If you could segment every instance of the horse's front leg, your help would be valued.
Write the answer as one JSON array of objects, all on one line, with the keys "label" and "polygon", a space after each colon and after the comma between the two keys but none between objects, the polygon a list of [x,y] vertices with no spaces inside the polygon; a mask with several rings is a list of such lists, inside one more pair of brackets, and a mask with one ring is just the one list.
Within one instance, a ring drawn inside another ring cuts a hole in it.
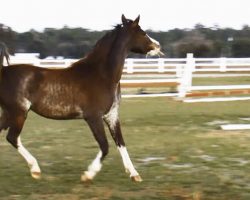
[{"label": "horse's front leg", "polygon": [[114,106],[116,107],[112,107],[110,111],[106,116],[105,114],[104,120],[108,126],[111,134],[114,140],[121,155],[122,159],[126,172],[130,174],[131,179],[136,182],[140,182],[143,180],[142,179],[139,174],[136,170],[131,160],[126,147],[125,144],[122,134],[120,124],[118,117],[118,106]]},{"label": "horse's front leg", "polygon": [[107,154],[108,154],[108,142],[105,133],[102,117],[96,116],[93,116],[86,118],[86,120],[95,138],[98,143],[101,150],[99,152],[96,157],[88,167],[88,170],[84,172],[85,173],[81,176],[81,180],[85,182],[90,181],[92,180],[101,169],[102,165],[102,162]]}]

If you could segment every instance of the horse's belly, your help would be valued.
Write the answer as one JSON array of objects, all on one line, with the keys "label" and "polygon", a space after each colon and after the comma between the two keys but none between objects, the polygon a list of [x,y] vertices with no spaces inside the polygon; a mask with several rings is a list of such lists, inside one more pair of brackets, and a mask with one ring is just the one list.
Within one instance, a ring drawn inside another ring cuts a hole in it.
[{"label": "horse's belly", "polygon": [[49,103],[45,105],[44,104],[39,106],[32,106],[31,109],[38,114],[47,118],[56,119],[70,119],[83,118],[83,111],[78,105],[59,103],[60,102],[51,104]]}]

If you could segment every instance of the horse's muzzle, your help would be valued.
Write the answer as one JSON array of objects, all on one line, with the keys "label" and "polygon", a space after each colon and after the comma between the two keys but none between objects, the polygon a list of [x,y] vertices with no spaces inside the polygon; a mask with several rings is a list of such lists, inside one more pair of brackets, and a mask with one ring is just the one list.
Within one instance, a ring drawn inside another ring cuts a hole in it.
[{"label": "horse's muzzle", "polygon": [[159,44],[154,44],[154,48],[148,52],[147,52],[146,56],[160,56],[158,57],[163,56],[165,55],[161,50],[161,48]]}]

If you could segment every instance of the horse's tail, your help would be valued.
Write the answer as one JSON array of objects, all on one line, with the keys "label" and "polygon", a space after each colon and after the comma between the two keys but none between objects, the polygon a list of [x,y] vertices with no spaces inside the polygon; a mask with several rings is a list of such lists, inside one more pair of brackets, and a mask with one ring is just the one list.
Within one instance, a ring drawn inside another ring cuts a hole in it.
[{"label": "horse's tail", "polygon": [[5,44],[1,42],[0,43],[0,79],[2,75],[2,73],[4,58],[6,59],[8,66],[9,64],[9,55],[8,50]]}]

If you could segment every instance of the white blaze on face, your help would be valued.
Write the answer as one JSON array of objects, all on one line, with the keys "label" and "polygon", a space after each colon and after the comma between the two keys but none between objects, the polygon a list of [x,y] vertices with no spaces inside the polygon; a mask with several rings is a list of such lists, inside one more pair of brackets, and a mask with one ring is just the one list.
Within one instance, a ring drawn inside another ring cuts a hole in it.
[{"label": "white blaze on face", "polygon": [[160,46],[160,43],[156,40],[147,35],[152,42],[157,46]]},{"label": "white blaze on face", "polygon": [[147,36],[151,41],[154,45],[154,49],[148,52],[147,55],[152,56],[158,55],[159,56],[164,55],[160,50],[160,43],[156,40],[147,35]]}]

